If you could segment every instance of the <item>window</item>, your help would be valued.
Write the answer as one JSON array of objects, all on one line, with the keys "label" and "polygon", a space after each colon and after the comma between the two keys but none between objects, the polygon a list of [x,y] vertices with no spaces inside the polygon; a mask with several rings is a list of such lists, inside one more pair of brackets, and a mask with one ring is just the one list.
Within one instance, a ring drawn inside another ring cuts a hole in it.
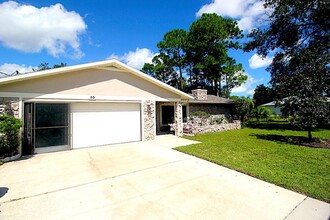
[{"label": "window", "polygon": [[37,103],[35,107],[35,147],[46,147],[53,146],[68,145],[68,104],[43,103]]}]

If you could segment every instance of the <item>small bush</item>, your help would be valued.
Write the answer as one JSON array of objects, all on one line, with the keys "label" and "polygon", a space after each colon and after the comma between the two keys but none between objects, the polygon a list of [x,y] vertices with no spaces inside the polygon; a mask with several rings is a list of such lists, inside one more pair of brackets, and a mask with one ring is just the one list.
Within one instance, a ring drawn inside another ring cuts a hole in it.
[{"label": "small bush", "polygon": [[[189,118],[196,118],[194,119],[198,118],[197,122],[200,126],[204,126],[207,125],[208,118],[212,115],[203,111],[197,111],[195,112],[191,112],[189,116],[191,117]],[[194,121],[193,123],[195,123]]]},{"label": "small bush", "polygon": [[16,153],[17,153],[20,142],[19,133],[20,128],[22,124],[20,120],[12,116],[6,115],[0,115],[0,157],[12,156]]},{"label": "small bush", "polygon": [[195,117],[193,116],[203,118],[207,118],[211,116],[212,115],[203,111],[195,111],[197,112],[192,112],[190,113],[190,117]]},{"label": "small bush", "polygon": [[224,118],[222,117],[215,117],[214,120],[215,124],[222,124],[224,120]]},{"label": "small bush", "polygon": [[252,110],[251,115],[251,116],[256,118],[258,122],[261,119],[267,120],[273,117],[274,117],[274,113],[269,109],[265,107],[260,106]]}]

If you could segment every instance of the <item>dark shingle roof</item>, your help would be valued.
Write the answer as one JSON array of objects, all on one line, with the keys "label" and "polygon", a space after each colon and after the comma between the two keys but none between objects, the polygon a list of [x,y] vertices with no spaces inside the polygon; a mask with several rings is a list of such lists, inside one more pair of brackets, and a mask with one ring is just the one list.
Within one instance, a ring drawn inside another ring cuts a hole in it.
[{"label": "dark shingle roof", "polygon": [[[207,100],[199,100],[193,99],[189,100],[189,103],[208,104],[236,104],[236,101],[229,99],[221,97],[220,97],[213,95],[207,95]],[[190,93],[189,95],[191,95]]]}]

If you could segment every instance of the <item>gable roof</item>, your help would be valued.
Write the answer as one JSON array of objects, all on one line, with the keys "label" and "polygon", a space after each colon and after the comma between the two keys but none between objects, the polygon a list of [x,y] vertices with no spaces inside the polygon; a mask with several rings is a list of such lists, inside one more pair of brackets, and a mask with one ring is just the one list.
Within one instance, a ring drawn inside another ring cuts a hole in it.
[{"label": "gable roof", "polygon": [[192,96],[179,90],[160,81],[148,75],[129,66],[119,61],[114,59],[109,59],[111,60],[107,60],[82,64],[51,69],[40,71],[29,73],[18,75],[8,77],[0,78],[0,86],[6,84],[27,80],[59,74],[63,74],[75,71],[90,69],[95,69],[95,68],[112,70],[114,69],[124,71],[139,77],[162,88],[174,93],[178,95],[183,99],[193,99]]},{"label": "gable roof", "polygon": [[[213,95],[207,95],[207,100],[198,100],[194,99],[189,101],[189,103],[198,104],[236,104],[237,102],[233,100],[217,96]],[[191,95],[190,93],[189,95]]]}]

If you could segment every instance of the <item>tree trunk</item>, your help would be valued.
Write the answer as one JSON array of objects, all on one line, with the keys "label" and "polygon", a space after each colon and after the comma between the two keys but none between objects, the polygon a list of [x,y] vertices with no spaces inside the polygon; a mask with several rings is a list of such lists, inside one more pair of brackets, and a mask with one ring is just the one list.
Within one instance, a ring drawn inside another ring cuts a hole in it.
[{"label": "tree trunk", "polygon": [[308,133],[308,137],[311,142],[312,139],[312,132],[309,128]]},{"label": "tree trunk", "polygon": [[217,97],[219,95],[218,84],[217,80],[214,80],[214,84],[215,94]]},{"label": "tree trunk", "polygon": [[182,92],[183,90],[182,76],[182,70],[180,66],[179,69],[179,88]]},{"label": "tree trunk", "polygon": [[218,92],[217,96],[221,96],[221,77],[219,83],[218,88]]},{"label": "tree trunk", "polygon": [[189,71],[188,69],[189,73],[190,87],[191,90],[193,85],[192,78],[192,71],[189,67]]}]

